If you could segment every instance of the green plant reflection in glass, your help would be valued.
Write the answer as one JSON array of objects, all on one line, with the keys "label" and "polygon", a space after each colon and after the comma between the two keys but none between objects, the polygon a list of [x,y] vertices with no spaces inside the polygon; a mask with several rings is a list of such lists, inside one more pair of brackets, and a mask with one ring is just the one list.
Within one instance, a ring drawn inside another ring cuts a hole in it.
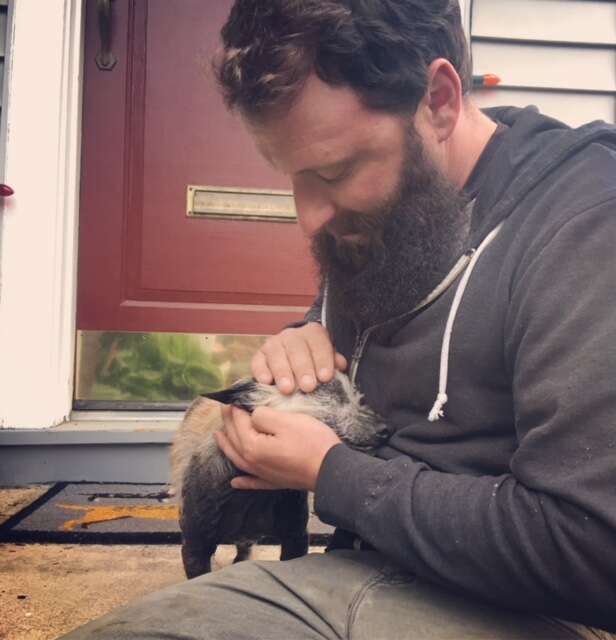
[{"label": "green plant reflection in glass", "polygon": [[187,401],[204,392],[222,387],[224,378],[219,364],[215,362],[210,353],[201,347],[199,336],[186,334],[160,333],[125,333],[103,332],[100,337],[96,366],[96,381],[92,389],[92,395],[95,399],[141,401]]}]

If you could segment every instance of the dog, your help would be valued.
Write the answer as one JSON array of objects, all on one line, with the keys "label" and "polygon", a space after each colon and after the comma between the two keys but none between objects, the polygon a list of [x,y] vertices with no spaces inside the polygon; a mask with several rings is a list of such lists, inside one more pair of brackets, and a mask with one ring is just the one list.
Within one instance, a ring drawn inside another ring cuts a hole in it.
[{"label": "dog", "polygon": [[246,559],[253,544],[261,539],[274,537],[280,541],[281,549],[280,559],[285,560],[305,555],[308,549],[308,514],[307,492],[294,490],[258,491],[233,489],[230,485],[231,479],[243,473],[221,452],[212,434],[223,427],[219,403],[232,404],[250,413],[260,406],[311,415],[331,427],[343,442],[354,449],[370,454],[388,438],[388,428],[374,411],[362,403],[362,397],[345,374],[337,372],[331,382],[322,384],[309,394],[298,390],[290,395],[284,395],[275,386],[262,384],[250,379],[239,380],[228,389],[198,397],[189,407],[173,441],[171,452],[172,488],[180,502],[180,526],[182,534],[182,558],[187,577],[192,578],[211,571],[211,559],[219,543],[235,544],[237,548],[236,562]]}]

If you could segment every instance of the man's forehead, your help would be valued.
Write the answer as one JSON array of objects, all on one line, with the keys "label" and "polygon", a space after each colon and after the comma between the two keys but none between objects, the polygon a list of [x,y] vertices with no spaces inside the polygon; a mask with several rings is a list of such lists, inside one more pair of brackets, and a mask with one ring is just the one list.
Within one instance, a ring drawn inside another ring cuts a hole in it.
[{"label": "man's forehead", "polygon": [[340,162],[374,143],[399,134],[401,126],[398,117],[367,109],[353,90],[347,87],[336,87],[328,85],[312,75],[306,82],[297,99],[287,113],[258,122],[249,123],[249,128],[262,154],[275,166],[283,171],[292,173],[311,168]]}]

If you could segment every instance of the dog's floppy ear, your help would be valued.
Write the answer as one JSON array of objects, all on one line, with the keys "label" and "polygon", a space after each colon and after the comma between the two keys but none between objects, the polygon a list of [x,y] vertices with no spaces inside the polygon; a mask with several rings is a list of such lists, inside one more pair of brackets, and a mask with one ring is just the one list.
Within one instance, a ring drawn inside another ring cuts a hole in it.
[{"label": "dog's floppy ear", "polygon": [[242,409],[248,412],[252,412],[255,408],[254,403],[250,400],[252,393],[257,389],[257,383],[252,380],[242,380],[225,389],[211,393],[201,394],[204,397],[226,404],[232,405]]}]

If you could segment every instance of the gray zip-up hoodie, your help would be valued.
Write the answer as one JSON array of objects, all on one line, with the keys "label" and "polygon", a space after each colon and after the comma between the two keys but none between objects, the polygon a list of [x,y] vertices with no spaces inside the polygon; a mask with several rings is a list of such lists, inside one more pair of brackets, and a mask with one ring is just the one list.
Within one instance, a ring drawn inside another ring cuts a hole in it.
[{"label": "gray zip-up hoodie", "polygon": [[[375,459],[339,444],[329,451],[320,470],[315,496],[316,511],[322,520],[356,534],[415,574],[507,607],[553,615],[616,630],[616,127],[596,122],[574,130],[531,109],[499,108],[486,113],[507,126],[475,201],[468,249],[482,247],[463,292],[459,288],[463,275],[420,310],[356,337],[351,325],[329,316],[329,326],[336,348],[349,358],[355,353],[357,383],[368,404],[385,417],[394,435]],[[451,324],[449,348],[442,349],[448,318]],[[459,308],[452,314],[455,291],[459,290]],[[434,407],[440,385],[442,403]],[[500,225],[497,235],[481,244]]]}]

